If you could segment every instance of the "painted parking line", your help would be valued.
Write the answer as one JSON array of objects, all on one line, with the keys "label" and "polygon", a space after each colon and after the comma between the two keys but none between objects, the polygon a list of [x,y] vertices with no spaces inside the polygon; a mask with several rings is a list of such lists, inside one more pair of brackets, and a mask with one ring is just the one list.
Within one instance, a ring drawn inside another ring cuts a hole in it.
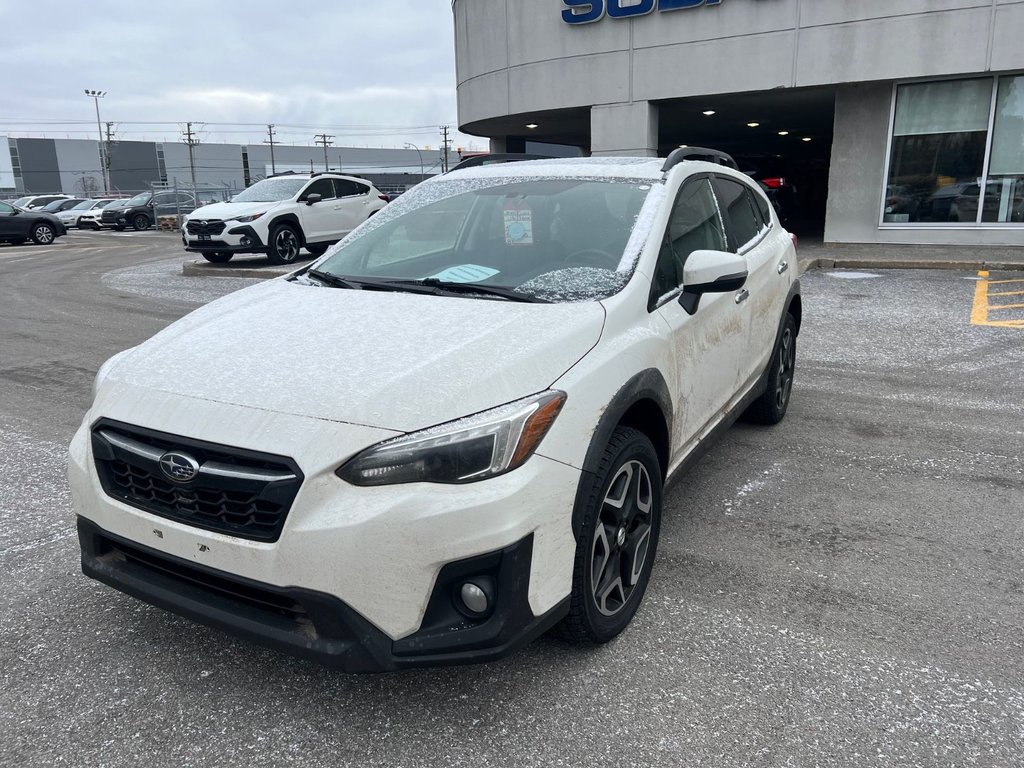
[{"label": "painted parking line", "polygon": [[1009,279],[991,280],[989,271],[979,271],[970,321],[974,325],[1024,329],[1024,303],[1016,300],[1024,296],[1024,279]]}]

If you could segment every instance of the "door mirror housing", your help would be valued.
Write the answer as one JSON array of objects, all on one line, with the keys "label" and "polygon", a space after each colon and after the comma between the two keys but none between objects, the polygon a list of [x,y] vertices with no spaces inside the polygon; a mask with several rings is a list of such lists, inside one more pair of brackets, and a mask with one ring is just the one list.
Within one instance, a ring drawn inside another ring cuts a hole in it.
[{"label": "door mirror housing", "polygon": [[693,315],[698,308],[701,296],[706,293],[720,293],[738,290],[745,284],[748,274],[746,258],[738,254],[709,250],[698,250],[691,253],[685,263],[683,271],[683,292],[679,300],[681,305],[688,314]]},{"label": "door mirror housing", "polygon": [[318,193],[312,193],[307,196],[305,200],[307,205],[313,205],[322,201],[322,195]]}]

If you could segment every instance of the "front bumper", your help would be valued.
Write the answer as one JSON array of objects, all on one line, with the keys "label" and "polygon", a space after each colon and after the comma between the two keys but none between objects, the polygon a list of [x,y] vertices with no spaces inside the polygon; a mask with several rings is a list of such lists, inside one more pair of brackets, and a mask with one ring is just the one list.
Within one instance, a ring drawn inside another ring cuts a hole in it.
[{"label": "front bumper", "polygon": [[214,252],[235,253],[266,253],[267,247],[259,235],[251,226],[245,225],[228,226],[220,233],[216,235],[210,235],[210,240],[199,240],[197,234],[190,233],[186,230],[182,230],[182,238],[184,249],[189,252],[204,253]]},{"label": "front bumper", "polygon": [[[251,541],[189,525],[129,505],[104,493],[92,454],[91,415],[72,441],[68,472],[77,515],[107,539],[207,573],[276,593],[295,593],[294,602],[312,604],[320,620],[312,640],[306,623],[283,637],[275,623],[245,607],[224,608],[219,597],[195,595],[179,604],[167,597],[174,590],[158,579],[142,585],[135,570],[112,563],[105,548],[83,537],[83,566],[89,575],[150,602],[253,639],[353,670],[486,660],[510,652],[558,620],[571,587],[575,546],[570,517],[580,471],[537,454],[516,471],[466,487],[420,484],[359,489],[340,480],[333,471],[355,453],[390,434],[378,430],[129,388],[97,401],[97,412],[127,423],[188,435],[196,439],[294,458],[304,477],[277,542]],[[530,541],[525,574],[499,580],[502,590],[513,581],[516,609],[496,611],[483,640],[455,626],[450,589],[443,594],[446,611],[435,607],[446,568],[526,541]],[[354,636],[371,650],[341,648]],[[211,619],[199,605],[218,606]],[[340,620],[348,635],[330,628]]]},{"label": "front bumper", "polygon": [[[538,618],[531,612],[527,596],[533,544],[532,535],[501,550],[444,567],[434,588],[424,627],[412,636],[394,641],[349,606],[332,595],[296,587],[277,588],[190,563],[109,534],[85,518],[77,518],[84,574],[148,603],[254,642],[350,672],[377,672],[409,667],[482,662],[502,658],[545,632],[568,612],[568,598]],[[453,590],[467,577],[483,574],[498,586],[493,609],[484,620],[474,621],[460,614],[454,606]]]}]

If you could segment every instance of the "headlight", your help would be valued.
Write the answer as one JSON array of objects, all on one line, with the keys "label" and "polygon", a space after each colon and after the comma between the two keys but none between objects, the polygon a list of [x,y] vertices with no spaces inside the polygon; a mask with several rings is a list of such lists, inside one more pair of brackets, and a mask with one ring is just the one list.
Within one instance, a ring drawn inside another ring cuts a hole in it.
[{"label": "headlight", "polygon": [[567,395],[560,391],[549,391],[465,418],[383,442],[360,453],[336,471],[338,476],[355,485],[367,486],[419,482],[446,483],[468,483],[496,476],[519,467],[533,454],[563,406]]},{"label": "headlight", "polygon": [[254,221],[263,216],[266,212],[265,211],[249,215],[237,217],[235,220],[239,222],[244,223]]},{"label": "headlight", "polygon": [[125,355],[134,349],[134,347],[122,351],[112,356],[100,366],[93,383],[92,392],[93,400],[95,400],[100,387],[114,365]]}]

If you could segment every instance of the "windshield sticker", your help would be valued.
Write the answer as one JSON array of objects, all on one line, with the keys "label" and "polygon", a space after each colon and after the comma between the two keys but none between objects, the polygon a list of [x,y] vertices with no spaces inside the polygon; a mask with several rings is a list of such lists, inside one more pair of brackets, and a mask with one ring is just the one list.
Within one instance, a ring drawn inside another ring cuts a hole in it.
[{"label": "windshield sticker", "polygon": [[507,245],[533,245],[533,232],[532,211],[527,207],[516,207],[516,202],[506,202],[503,213],[504,219],[505,240]]},{"label": "windshield sticker", "polygon": [[498,274],[499,270],[472,264],[466,264],[445,269],[441,272],[430,277],[447,282],[468,283],[479,282]]}]

